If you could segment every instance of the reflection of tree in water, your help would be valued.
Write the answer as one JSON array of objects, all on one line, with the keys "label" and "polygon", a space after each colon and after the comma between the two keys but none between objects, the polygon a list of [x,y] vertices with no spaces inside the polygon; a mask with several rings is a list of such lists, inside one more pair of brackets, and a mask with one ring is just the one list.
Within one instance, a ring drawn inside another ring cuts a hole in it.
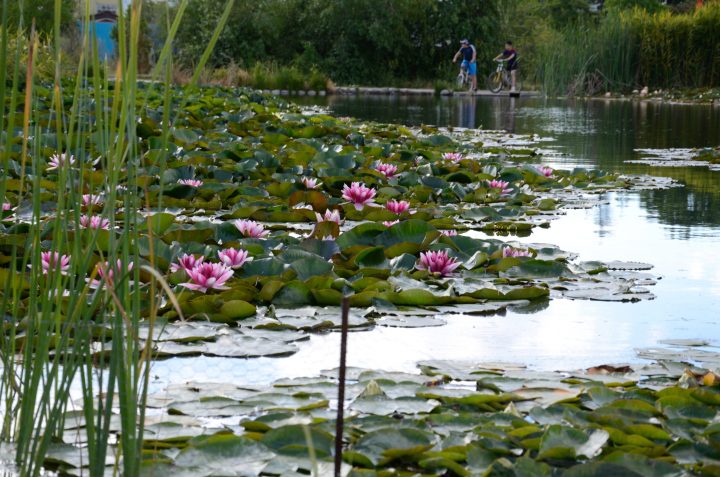
[{"label": "reflection of tree in water", "polygon": [[[674,178],[684,183],[686,187],[675,188],[644,192],[641,197],[641,201],[648,211],[655,214],[660,222],[670,225],[679,225],[688,227],[697,226],[720,226],[720,173],[710,171],[703,167],[671,170],[667,168],[662,169],[668,172],[666,175]],[[693,235],[690,229],[672,230],[672,233],[680,238],[688,238]]]},{"label": "reflection of tree in water", "polygon": [[457,125],[461,127],[473,129],[480,126],[476,121],[477,99],[474,95],[473,96],[465,97],[457,101]]},{"label": "reflection of tree in water", "polygon": [[505,130],[511,133],[514,133],[516,129],[516,115],[517,101],[515,97],[511,96],[509,99],[506,114],[506,119],[504,127]]},{"label": "reflection of tree in water", "polygon": [[[612,207],[602,204],[597,211],[595,221],[597,226],[596,235],[599,237],[603,237],[607,236],[611,234],[612,218]],[[622,201],[622,198],[617,199]]]}]

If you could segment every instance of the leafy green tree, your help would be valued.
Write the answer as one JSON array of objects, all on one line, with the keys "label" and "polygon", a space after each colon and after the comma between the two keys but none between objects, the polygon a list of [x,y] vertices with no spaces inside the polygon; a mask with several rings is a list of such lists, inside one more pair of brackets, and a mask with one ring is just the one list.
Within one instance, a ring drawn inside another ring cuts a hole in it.
[{"label": "leafy green tree", "polygon": [[[22,28],[29,31],[33,18],[35,21],[35,26],[37,31],[41,33],[48,34],[54,29],[55,22],[54,18],[55,0],[2,0],[0,3],[0,15],[3,14],[3,6],[6,5],[8,18],[8,24],[13,28],[17,28],[21,26],[20,22],[22,16]],[[76,4],[76,0],[61,0],[61,14],[60,23],[62,32],[72,27],[74,10]]]},{"label": "leafy green tree", "polygon": [[[138,57],[137,55],[138,69],[140,73],[148,73],[156,60],[155,56],[163,46],[167,33],[168,16],[170,12],[168,4],[157,0],[143,0],[142,15],[140,20],[139,35],[137,43]],[[124,17],[126,27],[125,28],[128,43],[130,40],[130,31],[131,5],[128,5]],[[118,44],[118,29],[116,24],[111,33],[112,38],[116,45]],[[126,51],[129,51],[129,42],[126,46]]]},{"label": "leafy green tree", "polygon": [[604,3],[604,9],[610,12],[615,12],[637,8],[653,13],[657,12],[663,9],[663,5],[657,0],[606,0]]},{"label": "leafy green tree", "polygon": [[588,0],[546,0],[542,6],[542,10],[548,17],[553,27],[557,29],[562,29],[585,21],[589,18],[590,12],[590,6]]},{"label": "leafy green tree", "polygon": [[[461,37],[468,37],[478,45],[498,43],[495,0],[462,1],[458,0],[236,0],[228,24],[221,35],[211,59],[211,65],[221,66],[232,62],[249,69],[257,62],[292,65],[306,72],[316,68],[343,83],[381,83],[396,80],[433,79],[440,75],[446,75],[452,67],[450,61]],[[189,20],[184,22],[178,34],[177,42],[181,64],[192,65],[197,61],[211,34],[226,0],[191,0],[185,15]],[[481,47],[481,59],[490,56]]]}]

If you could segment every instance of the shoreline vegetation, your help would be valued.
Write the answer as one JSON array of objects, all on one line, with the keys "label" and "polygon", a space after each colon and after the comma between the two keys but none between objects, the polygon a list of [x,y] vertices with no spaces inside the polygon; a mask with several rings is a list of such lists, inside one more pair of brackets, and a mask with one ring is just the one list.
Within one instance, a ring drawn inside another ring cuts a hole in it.
[{"label": "shoreline vegetation", "polygon": [[[526,90],[530,86],[548,96],[592,97],[605,94],[643,97],[642,90],[672,92],[666,95],[669,100],[705,101],[708,94],[720,87],[720,0],[709,0],[699,9],[694,2],[675,2],[673,7],[664,7],[652,0],[608,0],[600,12],[591,12],[584,0],[564,2],[509,1],[488,6],[481,19],[493,23],[494,27],[480,26],[470,38],[478,49],[479,80],[482,88],[483,79],[493,68],[492,60],[504,39],[513,38],[520,54],[521,75]],[[416,31],[407,24],[412,18],[392,18],[406,8],[422,10],[427,6],[420,0],[404,0],[399,10],[388,14],[388,18],[378,18],[373,12],[343,32],[337,25],[323,24],[330,38],[353,54],[357,64],[348,65],[340,61],[336,50],[323,51],[314,38],[305,39],[299,51],[292,51],[270,45],[271,40],[257,39],[264,45],[260,56],[240,56],[228,46],[225,58],[216,65],[210,60],[210,68],[220,66],[215,79],[225,85],[253,86],[265,90],[294,90],[292,77],[301,74],[307,83],[311,74],[322,75],[336,85],[387,88],[415,88],[453,91],[458,66],[449,61],[456,49],[455,38],[463,28],[452,27],[453,20],[441,30],[427,29]],[[417,39],[418,45],[409,45],[402,34],[388,40],[381,36],[382,24],[394,21],[404,24],[399,30]],[[368,51],[375,42],[379,52],[394,44],[406,55],[401,59],[391,52],[381,58],[372,57]],[[246,73],[223,75],[228,59],[237,63],[236,69]],[[318,17],[340,15],[333,7],[322,10]],[[447,41],[431,43],[427,36],[447,35]],[[366,0],[357,0],[356,9],[370,8]],[[291,1],[286,8],[303,8]],[[707,94],[693,93],[696,89],[707,89]],[[300,26],[312,31],[316,25]],[[192,63],[192,55],[186,50],[188,60]]]},{"label": "shoreline vegetation", "polygon": [[[520,56],[520,68],[524,90],[535,89],[550,97],[578,97],[606,95],[642,96],[642,90],[661,91],[670,100],[706,101],[720,86],[720,0],[707,0],[697,9],[695,0],[671,1],[667,7],[654,0],[607,0],[601,10],[590,1],[526,0],[489,1],[477,12],[469,12],[463,2],[452,1],[398,0],[386,9],[377,9],[377,0],[339,0],[335,2],[288,0],[268,0],[258,7],[253,0],[235,0],[226,13],[230,27],[217,34],[216,49],[205,58],[200,57],[224,9],[225,0],[187,0],[183,11],[197,22],[177,25],[173,38],[172,78],[179,84],[188,83],[201,59],[200,83],[222,86],[247,86],[263,90],[332,90],[334,85],[372,87],[415,88],[453,91],[458,66],[450,61],[460,38],[466,36],[477,46],[480,85],[493,68],[492,60],[506,39],[513,39]],[[182,2],[171,3],[144,0],[137,42],[139,75],[154,71],[173,18]],[[61,23],[59,43],[63,43],[62,68],[73,75],[72,62],[78,59],[81,32],[71,23]],[[55,79],[54,54],[50,48],[39,48],[35,64],[39,78]],[[52,22],[38,22],[40,45],[49,44]],[[55,0],[31,0],[51,4]],[[472,16],[473,25],[462,20]],[[21,62],[20,76],[27,63]],[[11,34],[8,45],[14,47]]]},{"label": "shoreline vegetation", "polygon": [[[232,64],[224,68],[201,72],[198,83],[205,86],[233,87],[237,88],[248,87],[270,94],[281,96],[370,95],[381,96],[414,96],[418,95],[455,96],[472,96],[469,92],[456,87],[450,82],[421,83],[378,86],[346,85],[337,85],[329,78],[316,70],[306,74],[295,68],[282,68],[272,65],[258,65],[249,71]],[[672,88],[650,90],[647,86],[629,91],[616,91],[596,92],[592,94],[560,94],[552,95],[541,89],[528,89],[519,94],[524,97],[532,96],[660,101],[675,103],[707,103],[720,106],[720,87],[712,88]],[[175,69],[172,78],[176,85],[187,85],[192,75],[187,70]],[[504,96],[507,92],[496,94],[490,93],[481,88],[478,94],[490,96]],[[149,75],[139,75],[140,80],[151,80]]]}]

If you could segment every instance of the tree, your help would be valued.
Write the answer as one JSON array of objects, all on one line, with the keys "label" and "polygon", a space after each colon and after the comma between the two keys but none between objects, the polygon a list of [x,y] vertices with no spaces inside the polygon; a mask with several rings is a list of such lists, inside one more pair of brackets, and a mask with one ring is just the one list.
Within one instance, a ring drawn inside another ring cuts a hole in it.
[{"label": "tree", "polygon": [[[55,23],[55,0],[2,0],[0,3],[0,14],[7,13],[9,27],[15,29],[21,27],[28,31],[33,19],[35,20],[35,28],[39,33],[49,34],[53,31]],[[60,26],[62,32],[71,27],[73,23],[73,16],[76,0],[61,0],[61,11]],[[7,5],[7,12],[3,12],[3,5]],[[20,22],[22,15],[22,26]]]},{"label": "tree", "polygon": [[543,3],[542,9],[548,16],[553,27],[557,29],[562,29],[566,27],[576,25],[589,17],[590,11],[590,3],[586,0],[548,0]]},{"label": "tree", "polygon": [[[155,0],[144,0],[142,8],[137,45],[138,57],[137,55],[138,69],[140,73],[148,73],[156,60],[155,56],[163,46],[166,37],[167,15],[169,13],[167,4],[159,2]],[[125,22],[125,30],[128,43],[130,40],[130,23],[132,6],[128,5],[124,18]],[[117,46],[119,39],[118,37],[119,33],[117,25],[113,28],[111,36]],[[126,46],[128,52],[129,50],[129,42]]]},{"label": "tree", "polygon": [[615,12],[637,8],[653,13],[657,12],[663,9],[663,5],[657,0],[606,0],[604,3],[604,9],[610,12]]},{"label": "tree", "polygon": [[[494,45],[498,42],[496,0],[236,0],[226,27],[220,36],[210,61],[210,66],[222,66],[232,62],[249,69],[259,62],[295,66],[306,72],[314,66],[338,82],[376,84],[398,80],[435,79],[447,75],[451,65],[450,61],[461,37],[467,37],[477,44]],[[197,62],[216,24],[226,0],[190,0],[183,23],[177,36],[180,63],[189,66]],[[489,57],[481,47],[480,62]]]}]

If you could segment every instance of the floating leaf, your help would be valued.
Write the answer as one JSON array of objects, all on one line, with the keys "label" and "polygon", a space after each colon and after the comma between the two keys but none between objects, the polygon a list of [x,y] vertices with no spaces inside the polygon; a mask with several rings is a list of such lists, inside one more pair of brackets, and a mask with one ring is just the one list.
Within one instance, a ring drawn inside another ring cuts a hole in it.
[{"label": "floating leaf", "polygon": [[374,465],[385,465],[394,460],[421,454],[433,446],[430,434],[419,430],[407,428],[386,428],[370,432],[360,438],[352,450],[365,457]]}]

